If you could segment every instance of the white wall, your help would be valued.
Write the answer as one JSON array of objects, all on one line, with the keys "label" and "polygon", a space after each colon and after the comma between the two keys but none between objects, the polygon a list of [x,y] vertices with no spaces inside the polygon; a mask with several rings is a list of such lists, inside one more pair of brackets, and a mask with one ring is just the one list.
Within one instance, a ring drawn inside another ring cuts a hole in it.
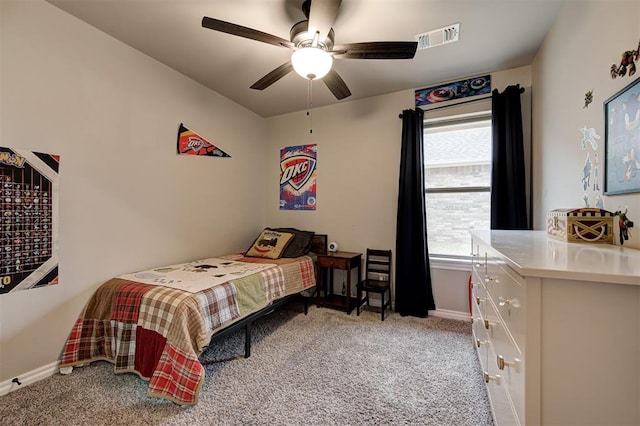
[{"label": "white wall", "polygon": [[[144,268],[244,250],[263,224],[263,205],[256,200],[263,171],[265,120],[41,0],[27,1],[0,1],[0,109],[0,145],[60,155],[59,285],[0,295],[0,383],[57,360],[72,325],[92,291],[109,277]],[[176,156],[176,136],[181,121],[231,155],[231,159]]]},{"label": "white wall", "polygon": [[[337,241],[341,250],[364,253],[366,247],[395,250],[395,239],[399,156],[401,121],[397,116],[402,110],[412,107],[412,92],[400,92],[392,94],[315,109],[311,113],[311,120],[302,112],[287,114],[267,119],[269,140],[268,155],[265,164],[267,172],[264,189],[266,208],[266,224],[273,226],[292,226],[327,234],[329,241]],[[279,211],[279,151],[283,146],[317,143],[317,211]],[[336,271],[336,291],[341,291],[342,283],[347,281],[345,272]],[[322,83],[315,83],[312,90],[328,90]],[[353,272],[352,284],[358,279]],[[355,295],[355,283],[350,294]],[[310,123],[314,130],[310,134]]]},{"label": "white wall", "polygon": [[[268,146],[264,189],[266,208],[266,225],[271,226],[292,226],[328,234],[329,241],[337,241],[341,250],[364,253],[367,248],[390,248],[395,252],[397,200],[401,139],[401,120],[397,117],[404,109],[415,108],[414,89],[340,104],[312,110],[313,134],[309,133],[310,120],[304,111],[268,118]],[[317,211],[279,211],[279,151],[283,146],[318,143]],[[460,264],[448,266],[439,261],[433,268],[432,279],[437,310],[468,313],[467,281],[468,273],[460,271]],[[509,85],[518,84],[529,89],[531,82],[530,66],[492,73],[492,86],[501,91]],[[525,109],[526,119],[529,124],[530,109],[527,103]],[[313,90],[327,90],[322,84],[315,84]]]},{"label": "white wall", "polygon": [[[583,207],[585,192],[581,183],[582,171],[587,152],[598,153],[600,160],[600,194],[603,190],[604,132],[603,102],[640,76],[640,63],[636,75],[612,79],[609,72],[612,64],[619,64],[622,52],[637,48],[640,37],[640,2],[633,0],[611,1],[570,1],[566,3],[537,55],[533,64],[534,93],[533,128],[534,142],[534,207],[535,227],[543,230],[546,213],[550,210],[560,208]],[[625,195],[603,196],[606,209],[611,211],[628,207],[628,216],[637,226],[631,230],[632,237],[624,246],[640,248],[640,193]],[[597,151],[581,148],[582,134],[579,129],[593,127],[601,138]],[[593,102],[588,108],[584,108],[585,93],[593,89]],[[596,193],[587,190],[587,196],[593,199]]]},{"label": "white wall", "polygon": [[[361,251],[368,247],[395,248],[395,236],[401,123],[398,115],[404,109],[413,107],[413,92],[406,91],[312,110],[313,134],[309,133],[309,120],[304,111],[268,118],[268,156],[265,162],[267,172],[264,186],[267,224],[297,226],[328,234],[329,241],[337,241],[341,249],[347,251]],[[279,210],[279,151],[283,146],[318,143],[317,188],[317,210],[305,212]],[[313,90],[327,90],[323,85],[315,84]]]}]

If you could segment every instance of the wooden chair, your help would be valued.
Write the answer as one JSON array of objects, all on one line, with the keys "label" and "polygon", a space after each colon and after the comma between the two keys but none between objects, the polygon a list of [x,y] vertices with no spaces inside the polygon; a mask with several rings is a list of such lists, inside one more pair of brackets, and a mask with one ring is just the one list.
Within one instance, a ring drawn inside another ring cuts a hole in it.
[{"label": "wooden chair", "polygon": [[[392,254],[391,250],[380,250],[367,248],[366,255],[364,277],[357,285],[357,315],[360,315],[360,307],[366,302],[367,306],[370,306],[369,293],[375,293],[380,294],[381,300],[381,305],[380,309],[381,315],[381,320],[384,321],[384,312],[387,307],[391,308],[391,281],[392,259]],[[388,291],[388,298],[385,302],[385,295]],[[363,298],[363,292],[367,296]]]}]

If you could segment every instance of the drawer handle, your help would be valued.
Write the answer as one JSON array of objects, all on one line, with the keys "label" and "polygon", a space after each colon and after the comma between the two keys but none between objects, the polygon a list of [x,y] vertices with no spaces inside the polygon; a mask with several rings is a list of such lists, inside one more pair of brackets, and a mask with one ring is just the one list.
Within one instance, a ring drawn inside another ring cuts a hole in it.
[{"label": "drawer handle", "polygon": [[491,327],[490,326],[489,320],[485,319],[484,321],[484,325],[487,330]]},{"label": "drawer handle", "polygon": [[519,302],[518,299],[506,299],[501,296],[498,298],[499,302],[499,306],[504,307],[505,305],[509,305],[515,308],[521,307]]},{"label": "drawer handle", "polygon": [[484,345],[488,343],[489,342],[485,340],[483,341],[479,340],[481,339],[476,339],[475,346],[478,348],[480,348],[481,345]]},{"label": "drawer handle", "polygon": [[499,375],[491,376],[488,372],[484,372],[484,377],[485,383],[489,383],[490,381],[494,381],[499,385],[501,381],[501,376]]},{"label": "drawer handle", "polygon": [[511,367],[515,368],[516,372],[518,372],[519,368],[518,369],[520,359],[514,358],[514,361],[512,362],[505,361],[504,357],[502,355],[498,355],[497,358],[497,365],[500,370],[504,370],[506,366],[507,367]]},{"label": "drawer handle", "polygon": [[485,282],[488,283],[495,281],[495,282],[499,282],[495,276],[485,276]]},{"label": "drawer handle", "polygon": [[476,301],[477,305],[481,305],[479,304],[484,300],[482,299],[478,296],[476,296]]}]

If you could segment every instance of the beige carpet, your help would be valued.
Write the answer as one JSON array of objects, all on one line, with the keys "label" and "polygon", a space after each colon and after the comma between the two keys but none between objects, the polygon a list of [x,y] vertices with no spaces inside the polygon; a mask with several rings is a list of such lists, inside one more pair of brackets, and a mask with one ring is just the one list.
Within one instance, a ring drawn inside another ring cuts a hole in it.
[{"label": "beige carpet", "polygon": [[483,426],[493,424],[478,362],[471,343],[470,323],[436,318],[419,319],[391,314],[383,323],[376,312],[364,312],[359,317],[328,309],[311,307],[307,316],[303,315],[301,305],[294,302],[254,324],[252,357],[243,359],[243,333],[239,332],[224,339],[219,347],[207,349],[201,356],[207,375],[197,406],[181,407],[167,401],[146,397],[146,382],[132,374],[114,375],[111,363],[99,362],[75,370],[68,376],[57,375],[0,397],[0,425],[457,425]]}]

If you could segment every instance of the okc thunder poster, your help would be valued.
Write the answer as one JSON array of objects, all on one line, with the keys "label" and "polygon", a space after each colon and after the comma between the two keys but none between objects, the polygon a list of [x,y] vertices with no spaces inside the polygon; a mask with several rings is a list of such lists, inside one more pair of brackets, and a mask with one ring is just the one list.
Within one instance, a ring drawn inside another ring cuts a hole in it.
[{"label": "okc thunder poster", "polygon": [[316,184],[317,162],[317,144],[309,144],[282,148],[280,151],[280,210],[316,210]]}]

